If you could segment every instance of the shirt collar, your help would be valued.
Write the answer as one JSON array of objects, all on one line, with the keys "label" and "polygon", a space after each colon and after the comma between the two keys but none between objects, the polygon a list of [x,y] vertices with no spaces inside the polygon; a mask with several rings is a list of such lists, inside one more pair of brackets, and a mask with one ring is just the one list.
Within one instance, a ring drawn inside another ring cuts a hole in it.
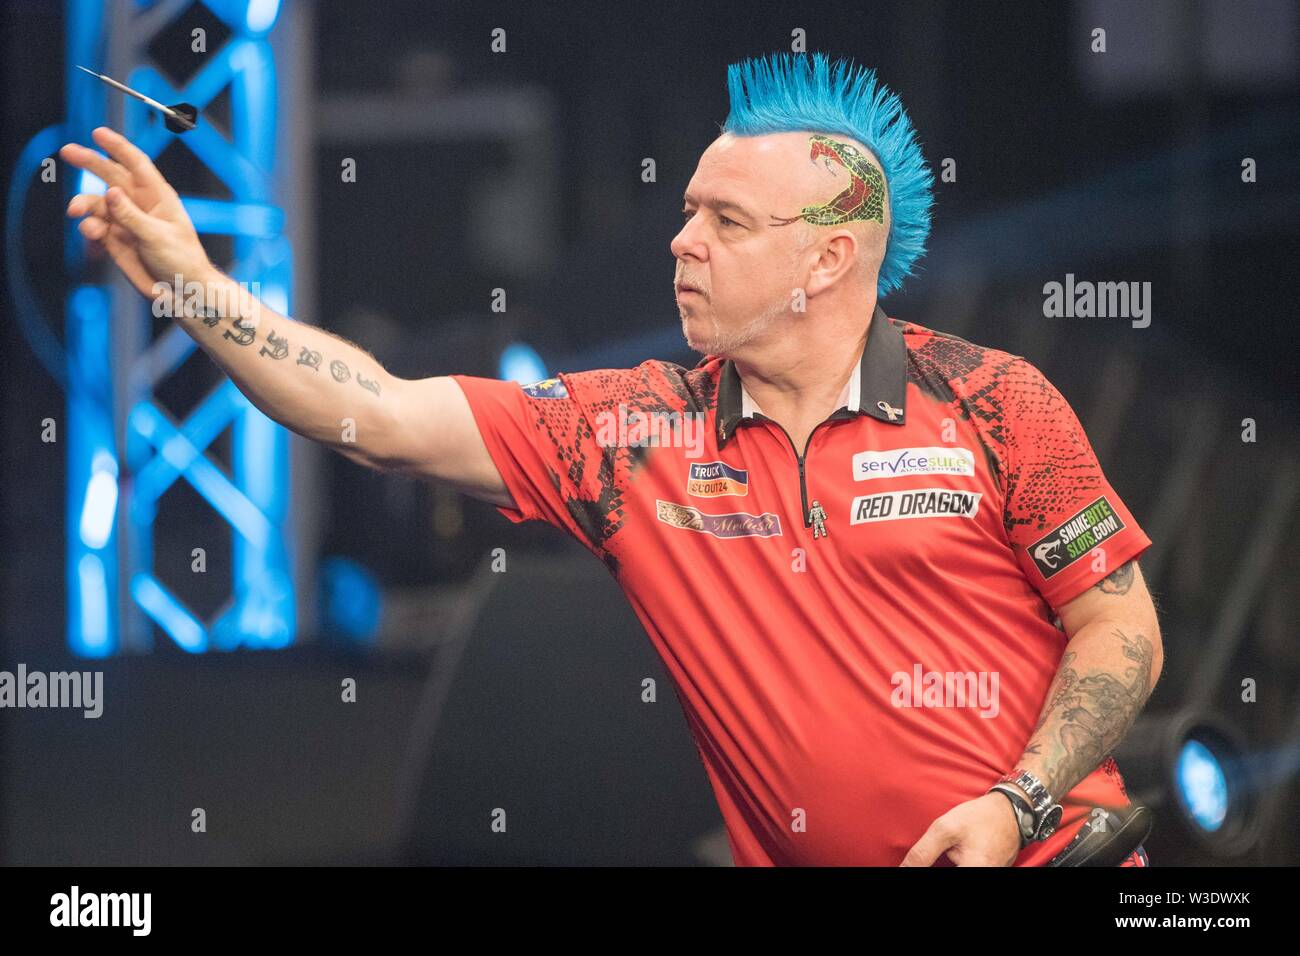
[{"label": "shirt collar", "polygon": [[[852,412],[860,411],[861,378],[860,374],[854,374],[849,378],[841,392],[837,403],[836,410],[845,409]],[[746,419],[751,418],[756,414],[763,414],[761,410],[741,381],[741,397],[742,401],[741,418]]]},{"label": "shirt collar", "polygon": [[[868,331],[867,339],[856,375],[851,378],[840,398],[837,410],[849,415],[866,414],[884,422],[900,426],[905,424],[906,366],[906,346],[902,334],[877,303]],[[758,409],[744,388],[734,362],[728,358],[723,364],[719,378],[716,421],[718,446],[722,446],[742,422],[751,418]]]}]

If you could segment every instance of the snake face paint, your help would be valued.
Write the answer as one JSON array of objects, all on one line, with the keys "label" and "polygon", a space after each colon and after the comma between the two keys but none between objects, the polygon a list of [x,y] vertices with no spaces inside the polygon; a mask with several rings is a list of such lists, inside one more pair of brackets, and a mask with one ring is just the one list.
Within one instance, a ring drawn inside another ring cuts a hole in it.
[{"label": "snake face paint", "polygon": [[832,172],[836,164],[849,172],[850,182],[846,188],[824,204],[805,207],[798,215],[786,218],[773,215],[773,225],[786,225],[801,220],[814,225],[838,225],[853,221],[873,221],[883,225],[883,206],[885,187],[882,172],[869,157],[852,144],[838,141],[823,135],[817,134],[810,137],[810,162],[820,161]]}]

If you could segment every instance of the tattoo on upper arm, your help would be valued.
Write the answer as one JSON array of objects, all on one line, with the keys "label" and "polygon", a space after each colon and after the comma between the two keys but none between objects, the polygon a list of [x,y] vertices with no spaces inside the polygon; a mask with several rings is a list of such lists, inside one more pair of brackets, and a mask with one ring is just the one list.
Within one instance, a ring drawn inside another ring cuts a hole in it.
[{"label": "tattoo on upper arm", "polygon": [[1093,586],[1098,590],[1106,594],[1121,595],[1127,594],[1131,588],[1135,577],[1135,561],[1129,560]]},{"label": "tattoo on upper arm", "polygon": [[[1111,632],[1122,645],[1123,656],[1132,663],[1119,674],[1096,667],[1081,675],[1074,669],[1075,651],[1066,651],[1047,702],[1031,737],[1031,748],[1044,745],[1045,784],[1057,799],[1096,768],[1123,738],[1149,696],[1154,653],[1151,641],[1140,633],[1129,634],[1115,627]],[[1051,717],[1057,721],[1052,732],[1040,739],[1039,734]]]}]

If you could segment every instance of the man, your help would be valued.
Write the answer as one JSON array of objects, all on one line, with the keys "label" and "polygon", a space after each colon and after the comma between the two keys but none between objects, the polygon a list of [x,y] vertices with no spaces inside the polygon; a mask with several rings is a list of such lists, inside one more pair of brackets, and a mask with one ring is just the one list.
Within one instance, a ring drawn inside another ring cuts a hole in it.
[{"label": "man", "polygon": [[[511,521],[542,520],[567,530],[605,563],[624,589],[672,677],[724,818],[737,864],[1044,865],[1072,839],[1095,809],[1129,804],[1112,752],[1148,698],[1163,659],[1155,611],[1135,559],[1151,543],[1107,481],[1073,412],[1057,390],[1025,359],[887,317],[876,301],[908,276],[928,237],[931,180],[902,104],[866,70],[788,54],[730,67],[731,112],[722,135],[706,149],[685,191],[684,226],[672,242],[678,307],[687,341],[706,356],[693,370],[662,362],[573,374],[527,386],[463,376],[397,380],[358,347],[277,314],[238,290],[210,264],[174,192],[139,149],[105,128],[93,134],[110,158],[70,143],[61,155],[109,183],[106,196],[77,195],[68,208],[143,294],[167,296],[178,273],[202,289],[177,320],[268,417],[363,464],[435,480],[492,503]],[[345,442],[341,420],[357,424]]]}]

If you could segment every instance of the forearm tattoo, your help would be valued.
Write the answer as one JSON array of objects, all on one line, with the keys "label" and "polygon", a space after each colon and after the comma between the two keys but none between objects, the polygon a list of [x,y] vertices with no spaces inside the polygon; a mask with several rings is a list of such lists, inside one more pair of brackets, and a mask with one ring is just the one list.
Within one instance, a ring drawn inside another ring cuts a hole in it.
[{"label": "forearm tattoo", "polygon": [[268,332],[268,344],[263,346],[259,352],[259,355],[266,355],[276,360],[280,360],[286,357],[288,353],[289,347],[287,339],[277,336],[273,330]]},{"label": "forearm tattoo", "polygon": [[[256,341],[255,326],[248,319],[238,317],[231,320],[231,328],[222,332],[222,338],[230,340],[242,347],[250,346]],[[274,329],[270,329],[258,355],[277,361],[285,359],[291,351],[291,344],[287,338],[277,334]],[[301,345],[294,364],[317,372],[321,370],[323,358],[320,352]],[[353,373],[343,361],[336,359],[328,362],[328,369],[333,379],[340,384],[346,383],[353,379]],[[358,371],[355,375],[356,384],[377,396],[382,392],[377,378],[367,378]],[[215,310],[205,309],[201,312],[203,325],[209,328],[217,328],[222,318]]]},{"label": "forearm tattoo", "polygon": [[223,333],[223,338],[229,339],[241,346],[248,346],[254,341],[255,333],[255,327],[248,324],[246,319],[238,318],[231,321],[236,333],[232,333],[229,329]]},{"label": "forearm tattoo", "polygon": [[1058,799],[1101,764],[1128,731],[1149,696],[1154,653],[1151,640],[1139,633],[1130,634],[1113,627],[1112,634],[1121,645],[1124,658],[1129,662],[1120,672],[1096,666],[1083,674],[1073,668],[1076,652],[1067,650],[1048,696],[1048,701],[1032,734],[1026,752],[1042,756],[1043,784]]}]

